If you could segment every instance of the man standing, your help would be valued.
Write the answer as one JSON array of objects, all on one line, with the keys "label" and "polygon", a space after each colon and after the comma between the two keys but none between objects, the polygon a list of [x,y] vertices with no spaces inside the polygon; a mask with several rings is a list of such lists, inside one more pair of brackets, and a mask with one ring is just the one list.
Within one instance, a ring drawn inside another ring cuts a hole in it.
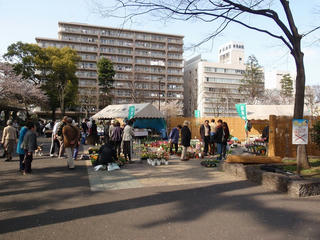
[{"label": "man standing", "polygon": [[14,146],[16,142],[17,138],[17,134],[16,130],[12,125],[12,120],[8,120],[7,123],[7,127],[4,128],[2,138],[2,143],[4,147],[6,153],[7,159],[4,161],[8,161],[12,160],[12,154],[14,150]]},{"label": "man standing", "polygon": [[203,123],[200,127],[200,132],[201,140],[204,144],[204,155],[207,155],[208,153],[208,148],[210,141],[210,135],[211,129],[209,125],[209,121],[207,120],[205,120],[204,125]]},{"label": "man standing", "polygon": [[109,135],[110,121],[107,121],[104,127],[104,143],[109,143],[109,139],[110,139]]},{"label": "man standing", "polygon": [[81,132],[82,136],[82,144],[85,144],[88,130],[88,126],[87,124],[88,120],[84,118],[81,124],[82,134]]},{"label": "man standing", "polygon": [[210,154],[213,155],[214,155],[215,150],[214,137],[216,129],[216,124],[214,119],[211,119],[211,121],[209,125],[210,125],[210,146],[209,144],[210,150]]},{"label": "man standing", "polygon": [[73,152],[74,154],[74,148],[78,146],[80,143],[80,131],[78,127],[73,125],[72,124],[72,118],[67,118],[66,123],[67,124],[63,127],[64,147],[66,148],[66,152],[68,157],[67,164],[69,169],[73,169],[75,168],[74,163]]},{"label": "man standing", "polygon": [[183,126],[179,125],[178,126],[173,128],[170,133],[169,135],[170,145],[170,152],[171,156],[173,153],[172,148],[173,150],[173,144],[175,147],[175,153],[177,153],[178,149],[179,133],[179,129],[180,131],[182,127]]},{"label": "man standing", "polygon": [[28,125],[27,126],[28,130],[24,137],[22,145],[22,147],[24,150],[25,154],[25,158],[24,175],[27,174],[31,173],[31,165],[33,158],[33,153],[37,148],[37,142],[36,129],[34,123],[30,122],[26,124]]},{"label": "man standing", "polygon": [[58,151],[57,151],[59,155],[60,144],[59,141],[57,137],[57,133],[58,127],[60,123],[58,120],[54,125],[53,127],[52,134],[51,144],[50,151],[50,157],[54,157],[55,147],[57,146]]},{"label": "man standing", "polygon": [[133,123],[130,119],[125,127],[124,127],[122,139],[123,143],[123,151],[126,161],[129,161],[127,162],[131,163],[134,162],[130,159],[132,158],[131,153],[132,145],[132,141],[134,134],[133,128],[132,127]]}]

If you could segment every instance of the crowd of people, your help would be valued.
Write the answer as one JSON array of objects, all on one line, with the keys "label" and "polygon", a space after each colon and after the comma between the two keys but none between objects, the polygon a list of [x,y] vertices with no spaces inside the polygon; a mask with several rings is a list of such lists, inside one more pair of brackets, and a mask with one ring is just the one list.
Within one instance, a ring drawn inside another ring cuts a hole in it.
[{"label": "crowd of people", "polygon": [[[204,122],[200,127],[200,139],[204,146],[204,152],[203,150],[204,155],[211,155],[218,154],[218,160],[221,160],[226,157],[227,147],[227,143],[230,137],[230,133],[229,131],[228,124],[220,119],[216,123],[213,118],[209,124],[209,120],[205,120]],[[190,145],[191,137],[191,132],[189,127],[190,123],[189,121],[184,121],[183,126],[179,125],[171,130],[169,135],[170,149],[170,153],[173,154],[173,147],[175,147],[175,152],[179,151],[178,150],[179,134],[179,130],[181,130],[181,141],[182,149],[181,160],[184,161],[188,160],[187,155],[187,149]]]},{"label": "crowd of people", "polygon": [[40,124],[30,121],[20,128],[11,120],[7,120],[7,125],[3,130],[1,142],[4,149],[4,153],[5,161],[11,161],[16,145],[16,152],[19,156],[19,169],[23,175],[30,174],[32,170],[31,165],[35,151],[38,151],[40,147],[37,143],[37,136],[41,136],[44,132],[48,130],[52,131],[51,138],[51,144],[49,152],[50,157],[67,158],[67,166],[70,170],[75,168],[75,160],[77,160],[80,145],[85,144],[92,145],[103,144],[100,150],[100,161],[105,163],[115,161],[119,156],[122,151],[128,163],[132,163],[132,141],[134,134],[132,126],[134,121],[130,120],[120,126],[120,122],[115,120],[103,122],[99,122],[103,128],[103,133],[99,135],[96,122],[92,119],[85,119],[78,125],[72,118],[65,116],[61,120],[51,121],[46,124],[41,124],[41,131],[38,130]]}]

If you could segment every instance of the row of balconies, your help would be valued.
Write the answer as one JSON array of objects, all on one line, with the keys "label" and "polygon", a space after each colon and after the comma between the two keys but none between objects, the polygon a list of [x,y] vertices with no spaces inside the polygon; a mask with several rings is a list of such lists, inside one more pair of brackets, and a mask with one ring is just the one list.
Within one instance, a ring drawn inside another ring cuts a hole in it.
[{"label": "row of balconies", "polygon": [[[143,48],[159,49],[163,49],[167,48],[165,43],[161,43],[149,41],[148,42],[138,41],[126,40],[116,39],[104,38],[100,38],[100,42],[97,37],[89,37],[85,35],[72,35],[61,34],[60,39],[64,41],[68,41],[81,43],[96,44],[100,43],[102,45],[110,45],[117,46]],[[171,44],[177,44],[171,41],[168,45],[168,49],[171,51],[182,51],[181,45],[180,43],[178,48],[177,45],[169,45]]]},{"label": "row of balconies", "polygon": [[59,32],[76,33],[78,33],[88,35],[96,35],[120,38],[134,39],[133,38],[142,40],[155,41],[159,41],[164,42],[166,41],[170,43],[181,44],[183,43],[182,38],[177,38],[169,36],[160,35],[149,33],[136,33],[124,30],[108,29],[91,28],[87,27],[68,25],[63,24],[59,26]]}]

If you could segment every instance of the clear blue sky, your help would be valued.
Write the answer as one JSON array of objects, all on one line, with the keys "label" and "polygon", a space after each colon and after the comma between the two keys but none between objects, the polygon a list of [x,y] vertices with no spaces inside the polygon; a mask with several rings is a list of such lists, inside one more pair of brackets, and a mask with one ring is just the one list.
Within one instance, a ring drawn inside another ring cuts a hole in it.
[{"label": "clear blue sky", "polygon": [[[0,44],[0,56],[4,55],[9,44],[19,41],[35,43],[35,37],[42,37],[57,38],[58,25],[58,21],[78,22],[113,27],[121,27],[122,21],[118,19],[110,18],[104,18],[95,13],[91,0],[41,0],[0,0],[0,27],[1,31]],[[202,54],[204,58],[213,61],[217,61],[217,50],[219,46],[228,41],[235,40],[243,42],[245,46],[246,57],[252,54],[254,54],[266,71],[277,70],[286,70],[295,72],[294,64],[291,56],[281,42],[272,39],[263,34],[234,25],[232,25],[223,32],[220,36],[196,49],[185,51],[184,57],[188,59],[198,54]],[[144,17],[135,22],[126,24],[125,28],[151,31],[177,34],[185,36],[184,42],[186,47],[199,42],[209,34],[214,28],[214,24],[205,24],[201,22],[166,22],[152,21],[152,18]],[[310,0],[306,1],[298,0],[291,0],[290,3],[298,28],[301,33],[306,32],[320,24],[320,0]],[[316,84],[320,84],[320,40],[320,30],[318,30],[304,40],[303,45],[303,51],[305,54],[305,62],[307,81],[307,85]],[[269,23],[252,17],[249,21],[256,21],[265,25]],[[99,0],[107,5],[112,3],[112,0]]]}]

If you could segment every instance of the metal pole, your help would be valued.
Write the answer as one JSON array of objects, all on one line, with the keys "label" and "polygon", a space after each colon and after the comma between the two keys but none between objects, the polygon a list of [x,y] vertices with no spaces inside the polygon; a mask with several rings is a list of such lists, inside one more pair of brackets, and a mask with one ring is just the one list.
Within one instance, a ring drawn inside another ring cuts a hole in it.
[{"label": "metal pole", "polygon": [[160,110],[160,89],[161,91],[160,86],[161,80],[159,78],[159,91],[158,95],[159,99],[159,112]]}]

